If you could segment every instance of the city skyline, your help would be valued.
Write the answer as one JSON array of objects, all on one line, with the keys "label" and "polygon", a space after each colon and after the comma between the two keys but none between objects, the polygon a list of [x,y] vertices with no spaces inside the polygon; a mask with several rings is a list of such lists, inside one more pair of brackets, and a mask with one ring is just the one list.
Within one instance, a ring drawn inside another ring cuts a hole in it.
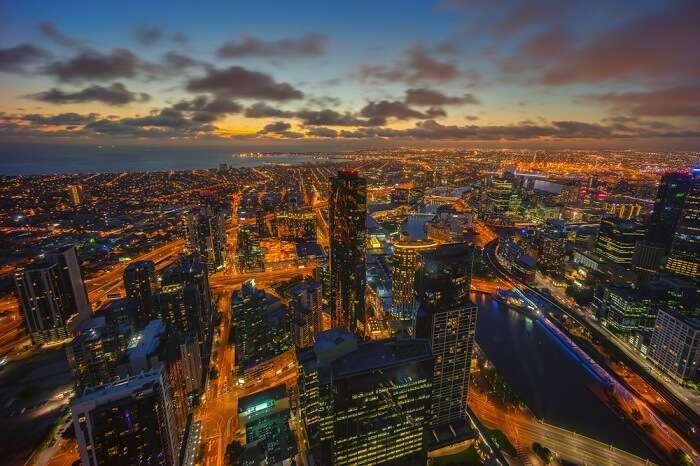
[{"label": "city skyline", "polygon": [[[115,145],[135,152],[134,146],[222,146],[245,150],[321,150],[397,146],[646,148],[651,149],[695,149],[699,140],[700,66],[693,47],[699,40],[700,6],[692,0],[572,3],[512,0],[498,6],[477,0],[446,0],[400,6],[393,3],[358,2],[331,10],[318,3],[253,5],[214,2],[196,6],[181,2],[143,5],[74,3],[70,8],[38,2],[6,3],[0,6],[4,18],[0,41],[0,77],[4,91],[0,103],[0,145],[4,157],[11,157],[15,144],[33,142],[68,145]],[[97,149],[82,156],[97,157]]]}]

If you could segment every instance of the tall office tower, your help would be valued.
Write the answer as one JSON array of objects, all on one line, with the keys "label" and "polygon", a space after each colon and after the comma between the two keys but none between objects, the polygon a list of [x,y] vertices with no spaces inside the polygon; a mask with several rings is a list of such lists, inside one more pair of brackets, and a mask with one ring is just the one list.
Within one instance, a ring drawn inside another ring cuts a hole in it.
[{"label": "tall office tower", "polygon": [[152,303],[153,295],[157,287],[157,282],[154,262],[145,260],[132,262],[125,269],[123,275],[124,284],[127,297],[134,300],[139,306],[138,320],[140,325],[144,325],[152,319]]},{"label": "tall office tower", "polygon": [[264,254],[261,248],[258,233],[254,228],[246,225],[240,225],[238,230],[237,239],[237,260],[240,271],[247,272],[264,270]]},{"label": "tall office tower", "polygon": [[397,319],[406,320],[414,320],[417,307],[416,294],[415,296],[416,273],[420,267],[420,263],[421,253],[426,252],[435,248],[436,244],[431,241],[413,241],[405,235],[401,235],[400,239],[393,244],[392,269],[392,312]]},{"label": "tall office tower", "polygon": [[700,281],[700,166],[691,170],[692,179],[677,224],[673,237],[670,251],[666,265],[666,269],[676,275],[686,277],[696,281]]},{"label": "tall office tower", "polygon": [[420,268],[417,275],[417,291],[419,306],[416,322],[415,335],[419,338],[426,338],[430,341],[435,360],[432,401],[433,426],[437,429],[446,429],[461,433],[467,416],[467,400],[469,384],[470,364],[473,350],[477,307],[469,301],[473,256],[473,247],[465,243],[454,243],[439,246],[434,250],[422,255]]},{"label": "tall office tower", "polygon": [[547,273],[563,273],[566,251],[567,236],[565,223],[557,220],[548,220],[543,226],[539,234],[539,238],[537,246],[538,252],[538,263]]},{"label": "tall office tower", "polygon": [[637,241],[632,259],[632,265],[636,271],[645,274],[657,273],[661,267],[665,252],[663,244],[651,241],[641,240],[642,241]]},{"label": "tall office tower", "polygon": [[89,318],[91,313],[75,250],[72,246],[48,255],[45,259],[15,273],[16,291],[23,320],[33,343],[37,345],[61,340],[67,338],[78,323]]},{"label": "tall office tower", "polygon": [[132,329],[130,325],[113,321],[108,314],[104,313],[80,324],[77,335],[66,348],[67,358],[73,374],[78,394],[82,393],[83,389],[111,382],[117,377],[116,371],[117,363],[126,350]]},{"label": "tall office tower", "polygon": [[278,300],[261,289],[257,289],[253,280],[246,281],[241,289],[233,293],[231,302],[233,318],[233,329],[236,348],[236,365],[242,369],[247,369],[265,360],[270,359],[292,348],[291,333],[291,324],[288,318],[286,311]]},{"label": "tall office tower", "polygon": [[647,356],[666,373],[679,383],[684,383],[697,381],[700,374],[700,319],[688,317],[682,314],[668,310],[660,310],[657,316]]},{"label": "tall office tower", "polygon": [[50,263],[58,265],[62,280],[66,283],[66,287],[69,291],[68,298],[68,302],[69,306],[77,310],[79,320],[85,320],[91,317],[92,313],[81,271],[76,248],[73,246],[67,246],[47,255],[45,260]]},{"label": "tall office tower", "polygon": [[79,398],[73,402],[71,408],[76,437],[79,448],[81,465],[134,465],[143,464],[164,466],[177,465],[179,457],[177,434],[174,423],[170,392],[162,367],[154,370],[146,372],[88,390]]},{"label": "tall office tower", "polygon": [[183,356],[188,356],[181,352],[180,343],[183,339],[182,334],[161,320],[152,320],[143,329],[132,336],[126,351],[119,363],[116,370],[120,378],[125,378],[153,370],[162,369],[169,393],[169,402],[172,414],[173,429],[176,441],[176,451],[180,453],[189,412]]},{"label": "tall office tower", "polygon": [[645,235],[645,225],[611,216],[605,216],[601,220],[595,251],[601,257],[619,265],[631,265],[634,253],[636,242],[643,239]]},{"label": "tall office tower", "polygon": [[83,186],[78,184],[79,185],[68,185],[68,193],[70,198],[71,204],[75,207],[77,207],[84,202],[85,198],[85,192]]},{"label": "tall office tower", "polygon": [[286,293],[291,298],[290,309],[292,314],[293,328],[293,335],[295,346],[298,349],[309,347],[313,344],[315,334],[322,331],[322,307],[321,284],[313,280],[306,280],[290,288]]},{"label": "tall office tower", "polygon": [[663,175],[661,179],[649,223],[649,227],[647,238],[649,241],[663,245],[666,255],[670,251],[671,245],[678,221],[691,184],[692,178],[688,173],[678,172],[671,172]]},{"label": "tall office tower", "polygon": [[176,262],[162,271],[161,278],[162,289],[154,295],[155,315],[171,324],[184,333],[195,332],[199,341],[202,359],[208,364],[213,338],[213,319],[215,315],[208,278],[208,270],[206,266],[197,256],[187,255],[180,257]]},{"label": "tall office tower", "polygon": [[355,332],[359,322],[364,322],[364,298],[366,282],[365,236],[366,232],[366,180],[360,177],[358,171],[353,169],[342,169],[331,181],[331,192],[329,208],[330,228],[331,313],[333,327],[342,327]]},{"label": "tall office tower", "polygon": [[511,180],[504,178],[490,178],[488,182],[485,193],[486,195],[486,206],[485,211],[494,216],[513,215],[517,210],[521,202],[519,197],[515,191]]},{"label": "tall office tower", "polygon": [[428,341],[424,339],[372,340],[358,344],[358,337],[343,328],[336,328],[318,334],[313,347],[298,352],[300,401],[302,417],[312,453],[317,464],[331,465],[367,465],[384,464],[425,465],[426,461],[430,412],[431,380],[433,376],[433,358]]},{"label": "tall office tower", "polygon": [[208,205],[203,207],[192,209],[183,215],[183,222],[186,244],[186,251],[190,254],[196,254],[206,261],[210,271],[214,272],[224,267],[226,256],[226,219],[224,210],[213,206]]}]

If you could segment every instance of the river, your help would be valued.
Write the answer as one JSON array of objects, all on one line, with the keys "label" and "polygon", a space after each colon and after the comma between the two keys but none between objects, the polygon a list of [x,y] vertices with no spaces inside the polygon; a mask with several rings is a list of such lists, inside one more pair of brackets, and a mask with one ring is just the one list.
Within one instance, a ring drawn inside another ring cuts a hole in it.
[{"label": "river", "polygon": [[526,315],[512,310],[486,295],[478,294],[471,297],[478,307],[476,339],[482,349],[535,415],[550,423],[607,443],[644,458],[655,459],[655,455],[648,449],[626,420],[621,419],[604,404],[589,387],[596,383],[592,375],[569,354],[567,349],[538,323]]}]

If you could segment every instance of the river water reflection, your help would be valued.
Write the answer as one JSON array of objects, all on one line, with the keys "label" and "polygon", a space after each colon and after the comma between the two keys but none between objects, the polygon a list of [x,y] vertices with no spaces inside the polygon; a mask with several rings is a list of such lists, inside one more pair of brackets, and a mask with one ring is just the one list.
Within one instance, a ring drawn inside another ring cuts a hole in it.
[{"label": "river water reflection", "polygon": [[478,306],[476,340],[484,352],[536,416],[552,424],[571,430],[617,447],[645,458],[655,458],[626,420],[622,420],[603,403],[590,388],[595,382],[592,376],[568,353],[566,348],[543,329],[541,325],[529,317],[510,309],[488,296],[480,294],[471,297]]}]

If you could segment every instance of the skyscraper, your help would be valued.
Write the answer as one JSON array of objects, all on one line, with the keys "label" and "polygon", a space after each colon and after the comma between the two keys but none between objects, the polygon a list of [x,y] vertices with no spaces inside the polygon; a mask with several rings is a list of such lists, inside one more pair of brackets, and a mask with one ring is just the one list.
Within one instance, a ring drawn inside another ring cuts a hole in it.
[{"label": "skyscraper", "polygon": [[62,280],[65,282],[69,291],[69,305],[77,310],[80,320],[84,320],[90,317],[92,313],[81,271],[76,248],[73,246],[67,246],[47,255],[46,260],[50,263],[58,265]]},{"label": "skyscraper", "polygon": [[138,303],[139,309],[138,319],[142,326],[147,322],[152,319],[152,298],[157,286],[155,267],[153,261],[136,261],[130,263],[124,271],[123,276],[125,289],[127,297],[132,299]]},{"label": "skyscraper", "polygon": [[209,284],[207,267],[197,256],[186,255],[180,257],[177,262],[166,268],[161,275],[161,290],[155,294],[154,303],[154,312],[157,317],[166,321],[184,333],[194,332],[197,336],[200,346],[201,356],[207,367],[213,339],[213,325],[214,311]]},{"label": "skyscraper", "polygon": [[183,222],[186,244],[186,252],[198,255],[207,263],[210,271],[220,270],[225,265],[226,253],[226,218],[223,210],[214,206],[209,205],[189,210],[183,216]]},{"label": "skyscraper", "polygon": [[80,321],[89,319],[91,312],[74,247],[69,247],[49,255],[43,260],[15,273],[15,285],[21,313],[28,332],[34,344],[43,344],[67,338]]},{"label": "skyscraper", "polygon": [[329,206],[330,232],[331,305],[332,323],[333,327],[343,327],[352,331],[356,331],[358,322],[364,321],[364,296],[366,283],[365,268],[366,194],[366,180],[360,177],[358,171],[353,169],[342,169],[331,181],[331,194]]},{"label": "skyscraper", "polygon": [[596,244],[595,252],[602,257],[614,263],[627,266],[631,264],[634,253],[636,242],[643,239],[645,233],[645,229],[644,225],[634,222],[611,216],[604,216],[601,221],[598,237]]},{"label": "skyscraper", "polygon": [[436,247],[436,244],[431,241],[413,241],[403,234],[399,240],[393,244],[392,266],[393,264],[391,281],[392,287],[392,312],[397,319],[408,320],[414,320],[417,306],[415,291],[416,277],[416,273],[420,266],[421,252],[426,252]]},{"label": "skyscraper", "polygon": [[435,359],[435,369],[433,381],[431,414],[433,425],[436,429],[441,429],[450,424],[448,430],[457,432],[463,430],[467,416],[467,400],[469,384],[470,364],[473,350],[477,307],[469,301],[473,254],[473,247],[465,243],[454,243],[438,246],[435,250],[424,253],[421,258],[421,265],[417,277],[417,286],[419,306],[416,322],[415,333],[416,337],[429,339]]},{"label": "skyscraper", "polygon": [[139,464],[160,465],[174,465],[179,464],[178,438],[174,420],[169,387],[164,376],[164,371],[162,367],[118,380],[112,383],[87,390],[85,394],[73,402],[71,408],[82,465],[135,465]]},{"label": "skyscraper", "polygon": [[680,172],[671,172],[663,175],[660,182],[649,223],[649,227],[647,238],[650,241],[663,245],[666,253],[670,251],[671,245],[679,218],[691,184],[692,178],[688,173]]},{"label": "skyscraper", "polygon": [[312,345],[314,340],[314,335],[322,331],[322,307],[321,284],[313,280],[307,280],[298,284],[287,290],[286,294],[291,297],[290,310],[292,314],[293,330],[293,336],[295,345],[298,350]]},{"label": "skyscraper", "polygon": [[66,348],[66,353],[75,381],[78,394],[82,393],[83,389],[90,386],[95,386],[111,382],[116,378],[116,367],[118,361],[126,349],[131,332],[131,327],[127,324],[120,324],[112,321],[106,313],[105,313],[82,323],[78,329],[79,333]]},{"label": "skyscraper", "polygon": [[538,250],[538,255],[537,262],[547,273],[563,273],[564,261],[565,263],[567,237],[565,225],[562,221],[554,220],[548,220],[544,225],[539,233]]},{"label": "skyscraper", "polygon": [[260,239],[255,228],[247,225],[240,225],[238,229],[237,238],[237,261],[239,269],[243,272],[260,271],[264,271],[264,254],[260,246]]},{"label": "skyscraper", "polygon": [[675,229],[668,259],[665,268],[673,274],[689,278],[695,281],[700,281],[700,166],[691,170],[692,179]]},{"label": "skyscraper", "polygon": [[430,408],[431,380],[433,376],[433,358],[428,341],[421,339],[409,339],[369,341],[358,344],[358,337],[343,328],[336,328],[318,334],[314,346],[298,353],[300,372],[299,381],[301,412],[311,451],[317,464],[352,465],[399,464],[423,466],[426,462]]}]

